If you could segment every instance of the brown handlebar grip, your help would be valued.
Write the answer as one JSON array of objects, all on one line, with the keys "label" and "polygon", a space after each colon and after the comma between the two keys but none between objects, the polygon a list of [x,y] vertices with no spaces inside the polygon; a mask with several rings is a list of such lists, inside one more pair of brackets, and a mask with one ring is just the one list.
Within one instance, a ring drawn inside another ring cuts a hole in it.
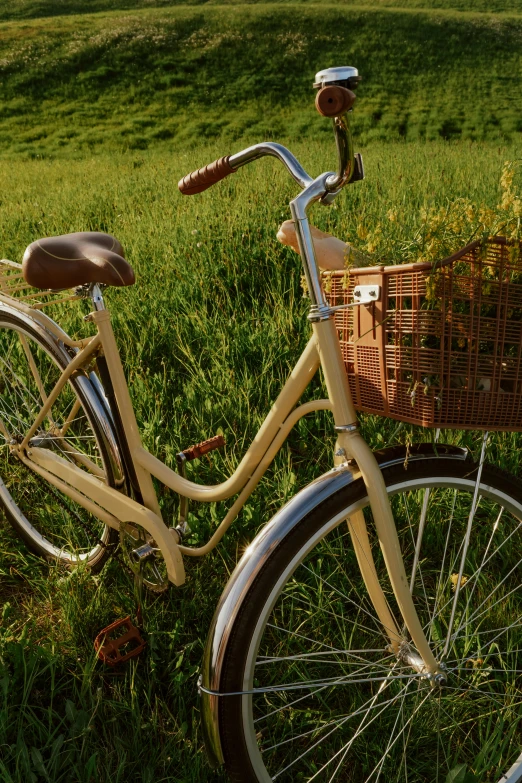
[{"label": "brown handlebar grip", "polygon": [[319,113],[326,117],[335,117],[343,114],[353,106],[356,98],[355,94],[350,90],[341,86],[332,85],[325,87],[318,91],[315,102],[316,107]]},{"label": "brown handlebar grip", "polygon": [[178,187],[182,194],[187,195],[191,195],[202,192],[230,174],[235,173],[235,169],[232,168],[229,163],[229,156],[225,156],[199,169],[188,174],[178,182]]}]

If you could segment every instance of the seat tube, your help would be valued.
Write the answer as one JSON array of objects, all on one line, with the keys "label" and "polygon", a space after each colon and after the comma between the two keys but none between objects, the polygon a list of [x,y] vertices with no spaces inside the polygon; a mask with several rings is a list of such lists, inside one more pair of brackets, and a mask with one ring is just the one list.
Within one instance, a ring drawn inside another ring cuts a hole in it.
[{"label": "seat tube", "polygon": [[146,470],[139,465],[134,457],[137,450],[142,446],[141,439],[128,387],[112,327],[109,311],[105,307],[99,286],[93,286],[92,297],[95,310],[88,317],[96,324],[101,342],[123,427],[144,505],[161,518],[162,516],[151,476]]}]

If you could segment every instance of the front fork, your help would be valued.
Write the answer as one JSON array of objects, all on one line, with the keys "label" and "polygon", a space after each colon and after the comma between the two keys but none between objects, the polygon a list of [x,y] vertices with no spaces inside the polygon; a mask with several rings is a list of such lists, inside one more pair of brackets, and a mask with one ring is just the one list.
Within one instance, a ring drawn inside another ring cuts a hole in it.
[{"label": "front fork", "polygon": [[335,462],[339,464],[350,459],[354,460],[365,483],[379,541],[383,554],[392,589],[401,613],[418,655],[411,650],[401,634],[391,613],[377,575],[369,541],[366,523],[361,510],[348,519],[348,526],[363,579],[370,598],[390,641],[390,647],[397,656],[417,670],[433,678],[443,673],[430,648],[414,606],[405,570],[396,528],[383,477],[373,453],[359,432],[335,325],[332,317],[313,323],[322,367],[329,396],[333,406],[334,423],[337,434]]}]

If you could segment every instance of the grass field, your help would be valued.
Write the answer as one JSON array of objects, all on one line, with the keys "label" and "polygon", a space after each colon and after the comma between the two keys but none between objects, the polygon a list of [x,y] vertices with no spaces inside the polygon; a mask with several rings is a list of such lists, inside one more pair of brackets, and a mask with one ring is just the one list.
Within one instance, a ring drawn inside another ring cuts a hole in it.
[{"label": "grass field", "polygon": [[[395,263],[445,255],[477,236],[498,231],[520,236],[520,175],[509,185],[505,163],[521,158],[520,81],[521,17],[476,13],[483,11],[519,12],[517,0],[466,3],[386,1],[367,6],[304,4],[172,6],[158,2],[18,2],[0,4],[1,125],[0,130],[0,255],[19,261],[26,245],[37,237],[81,230],[105,230],[120,238],[137,273],[136,287],[107,294],[145,445],[171,464],[176,450],[223,431],[227,449],[192,469],[199,482],[221,482],[236,465],[306,341],[308,332],[298,258],[274,239],[296,186],[273,161],[258,162],[198,197],[182,199],[175,184],[188,171],[265,136],[285,141],[313,173],[332,168],[334,160],[329,124],[314,113],[311,83],[315,69],[348,60],[364,75],[354,121],[368,179],[346,190],[332,209],[315,211],[315,223],[382,260]],[[220,591],[248,541],[293,492],[330,467],[332,435],[328,415],[318,413],[300,422],[223,544],[203,562],[187,562],[187,584],[159,598],[145,598],[143,626],[149,644],[143,656],[116,672],[96,662],[91,641],[102,626],[137,609],[132,581],[113,562],[97,577],[47,566],[29,553],[3,522],[0,530],[0,783],[162,783],[201,783],[224,780],[222,773],[210,771],[203,758],[196,684],[205,637]],[[366,417],[363,429],[373,446],[431,437],[429,433]],[[520,436],[500,435],[494,438],[490,458],[510,471],[520,473]],[[192,508],[193,543],[205,541],[224,513],[225,503],[213,508]],[[76,306],[58,317],[74,335],[87,329]],[[448,432],[442,439],[477,446],[473,436]],[[160,497],[167,518],[177,512],[174,498],[163,492]],[[321,380],[316,378],[308,395],[321,394]]]},{"label": "grass field", "polygon": [[[183,172],[216,156],[218,149],[212,147],[167,157],[158,152],[67,161],[18,161],[2,171],[1,246],[6,256],[19,260],[25,245],[36,236],[99,228],[120,237],[138,274],[137,286],[108,294],[145,444],[170,462],[177,449],[222,431],[228,443],[224,454],[197,466],[198,481],[221,482],[239,459],[305,342],[307,330],[297,257],[274,240],[277,224],[288,216],[286,204],[296,187],[272,161],[260,162],[195,199],[177,197],[174,184]],[[187,562],[187,585],[161,598],[146,598],[143,624],[149,642],[146,654],[120,672],[109,671],[95,662],[91,641],[101,626],[136,609],[131,580],[112,562],[99,578],[83,573],[70,575],[45,565],[29,554],[7,527],[0,527],[0,597],[4,607],[0,633],[2,700],[0,728],[0,781],[17,781],[209,781],[222,779],[204,765],[195,682],[207,628],[219,594],[244,545],[290,494],[330,466],[331,426],[326,414],[315,414],[297,427],[223,545],[203,562]],[[336,208],[316,211],[317,223],[367,249],[368,239],[357,235],[379,230],[378,258],[413,260],[427,250],[422,240],[431,207],[448,207],[448,198],[470,200],[501,215],[499,182],[504,162],[520,155],[518,148],[441,143],[373,145],[365,151],[368,179],[344,193]],[[376,447],[414,437],[429,440],[430,434],[367,419],[364,430]],[[518,472],[517,435],[497,436],[491,455],[507,468]],[[224,511],[222,503],[215,509],[193,510],[194,542],[205,540]],[[297,143],[294,152],[314,171],[327,167],[329,149],[325,145]],[[440,244],[463,245],[477,227],[462,220],[440,233]],[[72,334],[85,329],[76,312],[64,317]],[[169,494],[160,496],[167,515],[176,510]],[[458,434],[446,433],[445,440],[458,441]],[[387,215],[400,212],[399,224]]]}]

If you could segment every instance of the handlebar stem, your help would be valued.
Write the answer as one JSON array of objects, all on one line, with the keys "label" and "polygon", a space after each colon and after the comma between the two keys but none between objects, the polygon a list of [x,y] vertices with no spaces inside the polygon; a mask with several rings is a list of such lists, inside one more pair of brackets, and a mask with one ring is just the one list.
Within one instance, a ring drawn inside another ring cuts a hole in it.
[{"label": "handlebar stem", "polygon": [[321,175],[300,193],[290,204],[291,213],[295,224],[298,243],[311,303],[309,318],[312,322],[330,319],[333,312],[327,304],[321,284],[320,275],[316,259],[313,240],[307,215],[307,211],[311,204],[323,198],[327,190],[327,180],[337,177],[334,172],[328,172]]}]

